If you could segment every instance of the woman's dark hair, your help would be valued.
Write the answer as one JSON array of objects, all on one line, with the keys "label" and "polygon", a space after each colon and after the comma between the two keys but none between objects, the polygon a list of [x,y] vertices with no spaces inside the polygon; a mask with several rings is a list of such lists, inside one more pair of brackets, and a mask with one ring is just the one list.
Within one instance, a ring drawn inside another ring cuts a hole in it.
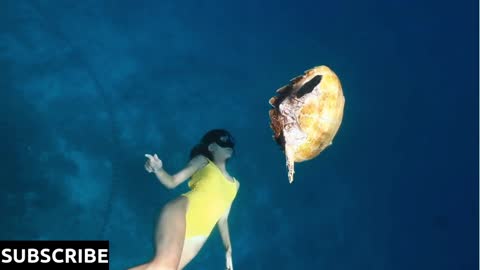
[{"label": "woman's dark hair", "polygon": [[199,143],[192,148],[190,152],[190,160],[192,159],[198,155],[202,155],[209,159],[213,161],[213,157],[212,153],[208,150],[208,146],[212,143],[214,143],[219,142],[220,138],[226,136],[228,136],[232,142],[232,148],[233,146],[233,138],[229,132],[227,130],[223,129],[213,129],[204,134]]}]

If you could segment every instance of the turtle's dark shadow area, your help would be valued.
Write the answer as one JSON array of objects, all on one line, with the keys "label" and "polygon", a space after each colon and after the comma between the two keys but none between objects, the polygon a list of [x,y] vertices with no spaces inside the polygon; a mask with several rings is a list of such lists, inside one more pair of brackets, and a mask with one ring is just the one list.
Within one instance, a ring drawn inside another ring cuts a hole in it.
[{"label": "turtle's dark shadow area", "polygon": [[322,79],[322,75],[316,75],[316,76],[302,86],[296,93],[296,97],[299,98],[300,98],[309,93],[313,91],[316,86],[319,85]]}]

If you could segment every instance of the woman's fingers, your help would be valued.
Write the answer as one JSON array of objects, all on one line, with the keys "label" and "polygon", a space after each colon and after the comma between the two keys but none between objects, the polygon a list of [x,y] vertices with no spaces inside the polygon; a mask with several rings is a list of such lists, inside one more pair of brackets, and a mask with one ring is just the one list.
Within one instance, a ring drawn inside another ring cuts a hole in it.
[{"label": "woman's fingers", "polygon": [[152,172],[153,170],[151,166],[147,163],[146,165],[145,163],[145,168],[148,172]]},{"label": "woman's fingers", "polygon": [[153,154],[155,155],[153,156],[149,154],[145,154],[145,157],[149,158],[150,160],[159,161],[160,161],[159,156],[158,158],[157,154]]},{"label": "woman's fingers", "polygon": [[155,155],[153,156],[149,154],[145,154],[145,158],[146,156],[148,159],[146,163],[149,167],[152,172],[153,170],[153,166],[151,165],[157,165],[154,167],[162,167],[162,161],[158,158],[157,154],[153,154]]}]

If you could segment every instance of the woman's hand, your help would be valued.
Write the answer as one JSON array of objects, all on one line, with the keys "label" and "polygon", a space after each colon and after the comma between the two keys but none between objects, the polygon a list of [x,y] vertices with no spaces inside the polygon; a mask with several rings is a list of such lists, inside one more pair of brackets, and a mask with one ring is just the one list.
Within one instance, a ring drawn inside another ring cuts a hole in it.
[{"label": "woman's hand", "polygon": [[146,157],[148,158],[145,164],[145,169],[150,173],[155,172],[163,167],[163,165],[162,161],[158,158],[157,154],[153,154],[155,155],[153,156],[149,154],[145,154]]},{"label": "woman's hand", "polygon": [[230,251],[229,249],[226,253],[226,270],[233,270],[232,255],[231,249]]}]

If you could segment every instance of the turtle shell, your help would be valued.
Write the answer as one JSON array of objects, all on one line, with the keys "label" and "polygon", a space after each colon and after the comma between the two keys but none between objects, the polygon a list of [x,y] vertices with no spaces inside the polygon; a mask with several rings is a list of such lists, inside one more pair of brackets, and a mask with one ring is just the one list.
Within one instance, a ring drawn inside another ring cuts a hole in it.
[{"label": "turtle shell", "polygon": [[270,126],[274,133],[273,138],[285,153],[287,162],[289,182],[293,183],[294,165],[295,162],[301,162],[312,159],[319,155],[323,150],[332,144],[333,139],[338,131],[342,121],[345,101],[341,84],[339,79],[335,73],[327,66],[318,66],[304,72],[304,74],[291,79],[290,83],[280,88],[276,92],[276,96],[270,98],[269,102],[272,107],[269,112],[270,120]]}]

